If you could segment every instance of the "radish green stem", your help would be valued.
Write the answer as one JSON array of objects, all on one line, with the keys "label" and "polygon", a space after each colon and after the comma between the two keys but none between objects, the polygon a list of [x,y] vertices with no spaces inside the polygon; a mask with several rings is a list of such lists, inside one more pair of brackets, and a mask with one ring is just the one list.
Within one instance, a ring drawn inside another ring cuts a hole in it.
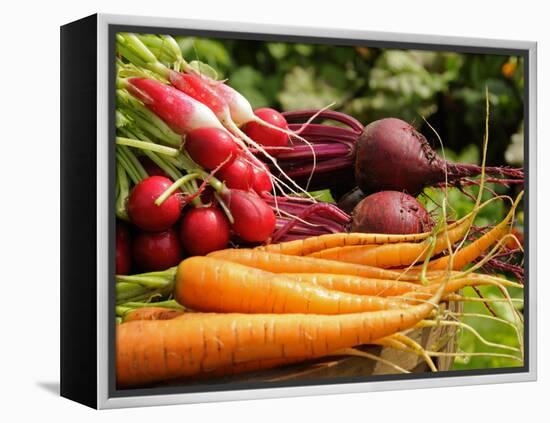
[{"label": "radish green stem", "polygon": [[117,285],[122,282],[123,283],[137,284],[147,288],[164,288],[172,286],[175,276],[177,268],[175,266],[162,271],[151,272],[133,275],[116,275],[116,279]]},{"label": "radish green stem", "polygon": [[126,221],[129,220],[126,209],[126,201],[128,197],[129,193],[129,188],[128,177],[121,164],[117,163],[116,167],[117,175],[117,185],[119,188],[119,192],[116,201],[115,208],[117,217]]},{"label": "radish green stem", "polygon": [[231,212],[225,202],[217,192],[215,192],[214,195],[220,206],[226,215],[231,225],[235,224],[234,223],[234,219]]},{"label": "radish green stem", "polygon": [[157,144],[151,142],[141,141],[133,139],[122,137],[116,137],[116,142],[118,145],[122,145],[137,148],[143,150],[148,150],[173,157],[177,156],[180,152],[178,150],[173,148]]},{"label": "radish green stem", "polygon": [[191,173],[182,177],[177,180],[165,191],[155,200],[155,205],[159,206],[171,195],[177,190],[192,180],[197,178],[199,175],[196,173]]},{"label": "radish green stem", "polygon": [[140,182],[140,178],[131,164],[131,163],[128,159],[120,149],[117,149],[116,155],[117,159],[120,163],[132,181],[133,184],[136,184]]},{"label": "radish green stem", "polygon": [[140,179],[140,181],[148,177],[148,175],[143,166],[139,161],[133,152],[126,146],[121,145],[119,148],[123,153],[129,161],[135,170]]}]

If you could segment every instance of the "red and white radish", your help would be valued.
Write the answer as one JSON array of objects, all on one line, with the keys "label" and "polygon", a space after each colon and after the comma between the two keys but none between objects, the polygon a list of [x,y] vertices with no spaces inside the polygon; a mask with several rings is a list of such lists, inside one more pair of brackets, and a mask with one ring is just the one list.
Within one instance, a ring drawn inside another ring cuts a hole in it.
[{"label": "red and white radish", "polygon": [[134,238],[132,251],[136,265],[143,271],[154,271],[163,270],[178,264],[182,257],[182,253],[180,243],[176,232],[172,228],[163,232],[149,232],[141,231]]},{"label": "red and white radish", "polygon": [[252,181],[252,189],[257,193],[261,195],[267,192],[271,192],[273,188],[272,183],[272,178],[269,169],[265,164],[257,165],[252,166],[252,172],[253,176]]},{"label": "red and white radish", "polygon": [[127,207],[128,215],[132,223],[144,230],[149,231],[163,231],[168,229],[178,221],[181,211],[181,204],[179,199],[175,193],[171,195],[159,205],[155,204],[156,199],[163,194],[172,184],[171,180],[162,176],[150,176],[136,185],[132,190],[129,197]]},{"label": "red and white radish", "polygon": [[197,128],[217,128],[224,131],[224,128],[214,113],[208,107],[181,91],[171,86],[152,79],[142,78],[130,78],[126,80],[126,87],[131,94],[140,100],[152,111],[169,125],[172,130],[181,135],[186,134]]},{"label": "red and white radish", "polygon": [[[268,147],[284,147],[288,146],[289,137],[286,132],[277,131],[270,127],[261,124],[256,121],[252,121],[247,123],[243,128],[243,130],[248,136],[267,149],[274,157],[283,150],[272,149]],[[254,111],[254,114],[261,120],[286,131],[288,131],[288,124],[284,116],[274,109],[268,108],[261,108]]]},{"label": "red and white radish", "polygon": [[116,271],[115,269],[117,275],[126,275],[130,272],[131,268],[131,252],[130,237],[127,225],[125,223],[117,221],[116,226]]},{"label": "red and white radish", "polygon": [[216,128],[206,127],[196,129],[190,132],[185,139],[185,149],[193,160],[202,167],[208,170],[212,170],[218,167],[222,163],[226,162],[224,166],[230,165],[234,159],[239,155],[239,148],[227,131]]},{"label": "red and white radish", "polygon": [[217,172],[217,178],[224,182],[227,187],[247,191],[252,187],[254,179],[253,167],[247,162],[240,158],[237,158],[227,165],[225,165]]},{"label": "red and white radish", "polygon": [[224,192],[222,196],[234,220],[232,227],[235,233],[243,240],[249,242],[266,242],[271,236],[275,228],[276,219],[273,210],[269,205],[253,192],[248,192],[241,190],[231,189]]},{"label": "red and white radish", "polygon": [[205,255],[213,251],[226,248],[229,242],[230,236],[230,225],[228,219],[221,210],[215,207],[201,207],[199,208],[194,208],[187,212],[182,219],[179,232],[180,240],[185,250],[192,255]]}]

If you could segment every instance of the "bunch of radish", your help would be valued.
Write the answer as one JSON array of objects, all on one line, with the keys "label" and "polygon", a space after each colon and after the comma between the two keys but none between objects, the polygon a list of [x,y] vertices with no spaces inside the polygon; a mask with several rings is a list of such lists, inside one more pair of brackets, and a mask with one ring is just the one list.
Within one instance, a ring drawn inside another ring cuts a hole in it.
[{"label": "bunch of radish", "polygon": [[[223,83],[192,72],[178,72],[158,62],[136,36],[128,33],[129,47],[150,62],[137,64],[158,72],[158,79],[134,67],[135,75],[117,79],[118,93],[119,141],[126,146],[134,147],[143,171],[127,172],[135,184],[121,204],[126,203],[119,216],[128,220],[136,230],[131,249],[120,247],[121,251],[126,254],[131,250],[136,267],[146,272],[173,266],[182,258],[182,254],[206,254],[214,250],[225,248],[232,238],[243,244],[268,242],[278,224],[274,211],[279,207],[265,200],[274,197],[272,193],[276,181],[267,165],[256,157],[261,154],[277,169],[277,162],[266,150],[286,146],[291,133],[283,116],[273,109],[260,109],[254,112],[244,97]],[[163,144],[178,148],[174,154],[142,143]],[[301,188],[288,177],[283,186],[294,185],[295,191]],[[135,160],[121,158],[122,165],[130,166]],[[173,144],[179,135],[180,145]]]}]

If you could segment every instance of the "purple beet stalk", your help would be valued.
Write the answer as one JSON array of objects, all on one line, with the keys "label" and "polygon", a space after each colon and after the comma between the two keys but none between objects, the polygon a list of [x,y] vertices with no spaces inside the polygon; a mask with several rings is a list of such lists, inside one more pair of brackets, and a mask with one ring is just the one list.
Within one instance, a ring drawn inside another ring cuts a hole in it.
[{"label": "purple beet stalk", "polygon": [[268,197],[264,200],[275,210],[277,217],[276,228],[272,238],[272,242],[279,242],[291,239],[302,239],[308,237],[332,233],[345,232],[351,220],[350,216],[341,210],[335,205],[327,203],[315,203],[303,198],[276,197]]}]

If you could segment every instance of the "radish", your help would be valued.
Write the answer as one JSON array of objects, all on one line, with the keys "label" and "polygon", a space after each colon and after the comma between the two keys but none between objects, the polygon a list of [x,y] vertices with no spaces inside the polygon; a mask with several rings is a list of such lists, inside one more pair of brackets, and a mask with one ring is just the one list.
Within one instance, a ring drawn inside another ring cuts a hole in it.
[{"label": "radish", "polygon": [[250,242],[266,242],[271,236],[275,228],[276,219],[272,208],[258,196],[254,193],[236,189],[225,190],[222,196],[234,220],[232,227],[234,231],[242,240]]},{"label": "radish", "polygon": [[128,229],[126,225],[122,222],[117,221],[116,226],[116,271],[115,269],[117,275],[126,275],[130,272],[131,266],[130,237]]},{"label": "radish", "polygon": [[196,255],[205,255],[213,251],[226,248],[229,242],[230,236],[230,225],[228,220],[222,211],[215,207],[202,207],[198,208],[194,208],[187,212],[182,219],[179,232],[180,240],[184,248],[189,254]]},{"label": "radish", "polygon": [[208,127],[217,128],[224,131],[224,128],[215,115],[208,107],[178,89],[155,80],[143,78],[128,78],[125,82],[126,87],[131,94],[140,100],[153,112],[166,122],[172,130],[181,135],[188,133],[195,129]]},{"label": "radish", "polygon": [[144,230],[149,231],[163,231],[168,229],[179,219],[181,211],[181,206],[180,201],[175,193],[171,195],[159,205],[154,204],[157,198],[163,194],[172,184],[171,180],[162,176],[150,176],[137,184],[132,190],[129,196],[127,208],[129,217],[132,223]]},{"label": "radish", "polygon": [[[253,162],[260,162],[257,158],[250,153],[239,138],[243,139],[270,160],[275,168],[296,188],[307,195],[307,191],[301,187],[281,169],[274,158],[259,144],[243,132],[239,127],[249,122],[256,122],[280,132],[301,139],[298,135],[264,121],[255,115],[249,102],[239,93],[221,81],[217,81],[201,74],[180,57],[177,64],[182,66],[185,73],[181,73],[170,69],[160,62],[157,58],[135,34],[119,34],[118,44],[123,48],[117,51],[136,66],[143,66],[169,80],[182,93],[186,94],[185,98],[191,98],[205,107],[210,108],[211,113],[219,119],[218,125],[225,127],[233,134],[235,140],[243,149]],[[151,85],[155,86],[155,92],[150,93],[134,81],[139,80],[143,86],[143,78],[130,78],[128,90],[141,100],[154,112],[164,120],[176,133],[190,132],[190,126],[200,127],[217,126],[204,124],[207,116],[195,107],[184,104],[174,107],[174,97],[171,92],[167,104],[162,105],[162,96],[155,95],[162,89],[158,85],[164,85],[156,81],[150,81],[147,88],[151,89]],[[176,103],[183,101],[179,98]],[[182,113],[185,117],[179,117]],[[170,44],[175,45],[175,41]]]},{"label": "radish", "polygon": [[[285,132],[276,131],[270,127],[262,125],[255,121],[247,123],[243,128],[243,131],[251,138],[264,147],[286,147],[288,144],[288,136]],[[284,116],[275,110],[270,108],[260,108],[254,112],[256,116],[262,120],[287,131],[288,131],[288,124]],[[270,152],[274,157],[282,150],[271,149]]]},{"label": "radish", "polygon": [[150,157],[146,156],[140,156],[139,160],[145,170],[146,173],[150,176],[162,176],[168,178],[170,178],[168,174],[155,163]]},{"label": "radish", "polygon": [[[367,126],[358,141],[355,163],[355,178],[358,186],[363,192],[368,193],[383,190],[403,190],[412,195],[420,193],[426,186],[457,182],[465,178],[479,175],[481,171],[481,166],[470,164],[455,164],[442,159],[430,146],[425,137],[409,124],[399,119],[393,118],[386,118],[371,123]],[[501,176],[508,176],[523,181],[523,171],[504,167],[486,167],[485,171],[488,175]]]},{"label": "radish", "polygon": [[431,217],[425,208],[413,197],[405,193],[396,191],[382,191],[370,195],[359,202],[352,212],[351,232],[356,232],[390,234],[410,234],[430,231],[433,227],[434,223]]},{"label": "radish", "polygon": [[233,160],[237,157],[239,150],[237,146],[227,131],[216,128],[206,127],[197,129],[190,131],[185,140],[185,148],[193,160],[202,167],[208,170],[213,170],[225,161],[227,161],[224,166],[230,165]]},{"label": "radish", "polygon": [[133,255],[137,266],[143,271],[154,271],[163,270],[178,264],[182,257],[181,248],[178,237],[173,228],[163,232],[146,232],[142,231],[137,234],[133,243]]},{"label": "radish", "polygon": [[224,181],[227,187],[247,191],[252,187],[254,176],[253,171],[253,167],[245,161],[240,158],[238,158],[228,165],[225,165],[218,171],[217,176],[220,180]]},{"label": "radish", "polygon": [[264,163],[260,167],[252,166],[252,189],[257,193],[261,195],[267,192],[271,192],[273,188],[270,175],[270,172],[268,168]]}]

